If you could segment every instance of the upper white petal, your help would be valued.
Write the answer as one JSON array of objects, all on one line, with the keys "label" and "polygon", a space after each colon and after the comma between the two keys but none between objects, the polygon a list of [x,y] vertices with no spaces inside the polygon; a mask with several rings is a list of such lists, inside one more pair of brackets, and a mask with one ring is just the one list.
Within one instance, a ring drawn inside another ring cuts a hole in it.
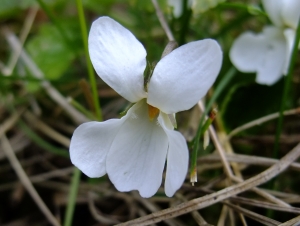
[{"label": "upper white petal", "polygon": [[176,49],[159,61],[155,68],[148,87],[148,97],[147,101],[149,104],[158,108],[165,113],[170,114],[189,109],[199,101],[207,92],[214,82],[220,70],[222,61],[222,52],[219,45],[216,41],[209,39],[191,42]]},{"label": "upper white petal", "polygon": [[132,116],[126,120],[117,134],[108,154],[106,165],[108,176],[112,182],[119,191],[123,191],[138,190],[142,197],[151,197],[156,193],[162,182],[162,175],[168,147],[168,139],[162,127],[155,121],[150,121],[148,115],[148,108],[145,100],[142,100],[133,106],[128,113]]},{"label": "upper white petal", "polygon": [[283,26],[284,25],[283,22],[284,22],[282,16],[282,12],[281,14],[284,4],[284,2],[287,0],[262,0],[263,5],[265,9],[268,14],[269,17],[273,24],[279,27]]},{"label": "upper white petal", "polygon": [[286,60],[286,54],[287,48],[285,39],[283,34],[282,29],[275,27],[265,27],[262,33],[256,35],[250,32],[244,33],[236,39],[230,51],[230,58],[232,62],[240,71],[245,72],[257,72],[257,76],[256,81],[261,84],[272,85],[280,78],[284,71]]},{"label": "upper white petal", "polygon": [[268,42],[267,38],[262,34],[257,34],[257,35],[251,32],[246,32],[242,34],[234,41],[234,42],[230,50],[230,51],[229,55],[232,62],[237,69],[243,72],[254,72],[256,71],[263,60],[265,56],[265,52],[267,48]]},{"label": "upper white petal", "polygon": [[282,17],[286,25],[294,29],[295,31],[297,28],[298,23],[300,16],[300,1],[298,0],[284,0],[284,4],[282,10]]},{"label": "upper white petal", "polygon": [[163,127],[168,137],[169,143],[167,158],[167,165],[165,183],[165,192],[168,197],[172,197],[177,190],[181,187],[186,177],[188,166],[189,154],[186,142],[183,136],[178,132],[171,129],[168,129],[166,125],[167,117],[162,113],[159,119],[160,123]]},{"label": "upper white petal", "polygon": [[92,63],[98,75],[110,86],[117,92],[129,101],[134,103],[147,96],[146,95],[143,84],[144,80],[143,73],[146,66],[146,52],[143,46],[135,37],[131,32],[109,17],[101,17],[93,22],[89,35],[89,52]]},{"label": "upper white petal", "polygon": [[74,132],[71,139],[70,148],[70,157],[73,164],[77,167],[85,174],[90,177],[100,177],[106,174],[106,157],[115,136],[119,128],[122,124],[123,119],[113,119],[103,122],[89,122],[81,124]]}]

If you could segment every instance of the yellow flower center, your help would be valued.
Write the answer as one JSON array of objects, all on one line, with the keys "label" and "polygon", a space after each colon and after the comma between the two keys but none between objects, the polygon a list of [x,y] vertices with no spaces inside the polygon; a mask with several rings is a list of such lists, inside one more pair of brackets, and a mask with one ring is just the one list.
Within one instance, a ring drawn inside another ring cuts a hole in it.
[{"label": "yellow flower center", "polygon": [[158,116],[160,110],[159,109],[148,104],[148,112],[149,118],[151,121]]}]

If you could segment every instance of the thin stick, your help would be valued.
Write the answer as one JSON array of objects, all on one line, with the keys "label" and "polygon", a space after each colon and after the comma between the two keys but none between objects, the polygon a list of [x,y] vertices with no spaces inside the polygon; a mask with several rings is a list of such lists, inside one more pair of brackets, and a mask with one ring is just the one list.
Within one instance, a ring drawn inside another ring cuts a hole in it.
[{"label": "thin stick", "polygon": [[51,224],[55,226],[59,226],[60,225],[56,218],[54,216],[50,211],[41,198],[33,186],[28,177],[23,169],[14,152],[5,134],[1,138],[1,143],[3,150],[19,178],[22,183],[37,205],[46,217]]},{"label": "thin stick", "polygon": [[259,214],[253,212],[244,208],[238,206],[230,203],[228,202],[222,202],[224,203],[235,211],[236,211],[245,215],[252,219],[261,223],[268,226],[276,226],[281,223],[277,221],[266,217]]},{"label": "thin stick", "polygon": [[277,163],[271,167],[259,174],[247,180],[235,185],[226,188],[212,194],[207,195],[203,197],[198,198],[164,210],[130,221],[129,221],[119,225],[128,225],[147,225],[162,221],[163,220],[175,217],[192,211],[197,209],[201,209],[214,204],[245,191],[262,184],[268,181],[282,172],[293,162],[300,157],[300,143],[294,148]]},{"label": "thin stick", "polygon": [[[250,128],[261,124],[274,119],[278,118],[280,114],[278,113],[275,113],[268,115],[252,121],[247,123],[243,125],[238,127],[230,132],[227,137],[228,140],[232,138],[235,135],[245,130]],[[286,115],[291,115],[300,114],[300,108],[298,108],[289,110],[283,112],[283,115],[288,116]]]},{"label": "thin stick", "polygon": [[167,23],[161,10],[157,1],[158,0],[152,0],[152,2],[156,11],[157,16],[170,42],[171,41],[175,41],[175,39]]},{"label": "thin stick", "polygon": [[[234,176],[227,159],[226,158],[225,152],[221,144],[213,127],[214,126],[209,126],[209,132],[211,136],[211,138],[220,156],[221,160],[222,163],[225,171],[225,174],[231,179],[235,177],[236,176]],[[198,103],[198,105],[199,109],[203,112],[205,112],[205,110],[203,102],[200,100]]]},{"label": "thin stick", "polygon": [[24,115],[26,119],[27,120],[32,124],[34,128],[36,128],[49,137],[53,139],[57,142],[63,145],[68,148],[69,148],[70,143],[70,139],[67,137],[59,133],[46,124],[44,123],[40,120],[33,114],[29,111],[26,111]]},{"label": "thin stick", "polygon": [[[81,124],[81,123],[89,121],[89,120],[72,106],[70,105],[64,96],[50,84],[50,82],[45,80],[43,72],[42,72],[27,54],[23,49],[20,56],[23,61],[28,68],[28,69],[32,74],[34,77],[43,80],[41,84],[51,98],[63,109],[70,115],[77,124]],[[6,30],[5,35],[8,42],[15,52],[16,51],[21,47],[20,46],[20,42],[16,36],[12,33],[10,31]]]},{"label": "thin stick", "polygon": [[295,226],[294,225],[296,226],[300,224],[296,224],[300,222],[300,215],[288,221],[278,225],[279,226],[293,226],[291,225]]},{"label": "thin stick", "polygon": [[12,57],[8,63],[7,67],[5,67],[3,71],[2,71],[4,75],[8,76],[11,75],[13,70],[21,53],[23,46],[31,28],[35,18],[36,14],[38,10],[38,6],[34,5],[31,9],[29,9],[28,15],[25,20],[23,27],[20,33],[20,45],[17,51],[13,51],[13,53]]},{"label": "thin stick", "polygon": [[[270,166],[278,162],[279,160],[276,159],[263,157],[246,155],[240,154],[226,154],[226,158],[229,162],[233,162],[240,163],[256,165],[263,166]],[[198,163],[212,163],[220,161],[220,156],[216,154],[212,154],[210,155],[204,156],[198,159]],[[300,163],[295,162],[290,165],[289,168],[292,169],[299,171],[300,171]]]}]

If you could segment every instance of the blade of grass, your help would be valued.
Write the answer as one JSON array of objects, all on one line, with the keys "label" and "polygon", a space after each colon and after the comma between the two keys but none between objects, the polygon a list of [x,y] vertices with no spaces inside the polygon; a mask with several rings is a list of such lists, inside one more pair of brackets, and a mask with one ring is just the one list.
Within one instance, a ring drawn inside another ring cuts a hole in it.
[{"label": "blade of grass", "polygon": [[283,94],[281,103],[280,107],[279,116],[276,133],[275,140],[273,156],[274,158],[278,158],[279,140],[280,135],[282,131],[283,123],[283,118],[284,114],[285,106],[290,89],[293,71],[297,55],[300,37],[300,20],[299,18],[296,34],[292,51],[290,63],[289,64],[287,76],[285,78]]},{"label": "blade of grass", "polygon": [[[76,0],[76,4],[77,6],[80,25],[85,54],[90,84],[92,88],[93,102],[96,115],[96,116],[99,121],[102,121],[102,114],[100,106],[99,99],[97,91],[97,86],[94,71],[89,57],[88,48],[87,31],[85,19],[82,2],[81,0]],[[76,203],[76,199],[79,185],[81,172],[76,168],[75,167],[73,177],[70,186],[70,195],[69,193],[67,208],[66,213],[66,217],[64,222],[64,226],[71,226],[72,224],[73,216]]]},{"label": "blade of grass", "polygon": [[76,201],[79,185],[80,180],[81,172],[78,168],[75,167],[74,170],[70,188],[67,207],[65,220],[64,222],[64,226],[71,226],[72,224],[73,217]]},{"label": "blade of grass", "polygon": [[87,31],[85,19],[82,2],[81,0],[76,0],[77,7],[78,11],[79,20],[81,29],[82,37],[86,59],[87,67],[89,78],[90,84],[92,88],[93,99],[96,116],[97,117],[99,121],[102,121],[102,114],[100,106],[99,99],[97,91],[97,86],[94,71],[89,57],[88,46]]},{"label": "blade of grass", "polygon": [[[292,78],[293,71],[297,55],[300,37],[300,18],[299,20],[295,38],[291,55],[290,63],[289,64],[287,76],[285,77],[283,93],[282,99],[280,105],[279,117],[277,126],[276,131],[274,147],[273,154],[273,158],[278,158],[280,135],[282,133],[284,112],[286,105],[286,103],[290,89]],[[269,186],[271,189],[272,187],[274,191],[276,188],[274,180],[271,180]],[[275,214],[274,213],[272,210],[268,211],[267,216],[271,217]]]},{"label": "blade of grass", "polygon": [[233,67],[229,69],[229,70],[221,81],[216,88],[214,93],[212,97],[208,103],[204,113],[203,113],[201,117],[196,135],[196,136],[194,139],[193,152],[192,150],[191,162],[190,173],[192,173],[196,168],[197,164],[197,160],[199,145],[199,141],[202,133],[203,134],[205,132],[202,125],[205,117],[210,110],[213,104],[216,100],[223,90],[234,76],[236,73],[236,69]]},{"label": "blade of grass", "polygon": [[35,143],[47,151],[60,156],[69,158],[69,156],[68,152],[64,149],[58,148],[53,146],[47,142],[39,136],[31,129],[21,120],[19,120],[18,125],[25,134]]}]

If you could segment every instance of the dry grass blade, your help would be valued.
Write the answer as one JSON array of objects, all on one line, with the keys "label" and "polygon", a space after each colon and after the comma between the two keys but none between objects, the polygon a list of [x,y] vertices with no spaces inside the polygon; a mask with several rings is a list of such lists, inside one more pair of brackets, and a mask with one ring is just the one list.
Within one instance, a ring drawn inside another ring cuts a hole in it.
[{"label": "dry grass blade", "polygon": [[275,204],[262,201],[258,200],[251,199],[240,197],[231,197],[230,200],[231,201],[236,203],[248,205],[255,206],[263,208],[276,210],[286,212],[296,213],[300,214],[300,208],[292,207],[285,207],[279,206]]},{"label": "dry grass blade", "polygon": [[45,134],[53,139],[57,142],[63,145],[68,148],[69,148],[70,143],[70,139],[64,136],[56,131],[46,124],[44,123],[35,116],[35,115],[28,111],[26,111],[24,115],[27,121],[36,128]]},{"label": "dry grass blade", "polygon": [[25,108],[22,109],[18,110],[17,111],[17,112],[11,116],[9,117],[11,118],[6,119],[6,121],[0,125],[0,137],[2,137],[6,132],[7,131],[16,123],[22,113],[24,112]]},{"label": "dry grass blade", "polygon": [[119,221],[114,219],[103,216],[99,213],[99,210],[97,210],[95,205],[94,204],[94,200],[96,195],[91,192],[89,192],[88,195],[88,205],[91,213],[94,218],[94,219],[103,224],[108,225],[113,225],[119,223]]},{"label": "dry grass blade", "polygon": [[[263,123],[279,117],[279,113],[274,113],[269,115],[268,115],[250,122],[243,125],[231,131],[228,135],[227,139],[231,139],[231,137],[232,137],[238,133],[242,131],[250,128],[261,124]],[[297,109],[293,109],[285,111],[283,113],[285,116],[288,115],[300,114],[300,108],[295,108]]]},{"label": "dry grass blade", "polygon": [[278,225],[279,226],[299,226],[300,224],[300,215],[288,221]]},{"label": "dry grass blade", "polygon": [[[223,148],[212,125],[210,125],[209,128],[209,132],[212,140],[220,156],[222,164],[223,164],[224,170],[226,174],[230,179],[234,179],[235,177],[226,158],[224,149]],[[203,103],[201,100],[198,102],[198,106],[201,111],[201,112],[205,112],[205,108]]]},{"label": "dry grass blade", "polygon": [[53,215],[43,201],[33,186],[29,179],[18,160],[13,151],[8,140],[4,134],[1,139],[1,144],[6,155],[17,174],[20,180],[38,206],[51,224],[55,226],[59,226],[60,225],[56,218]]},{"label": "dry grass blade", "polygon": [[169,40],[170,41],[174,41],[175,39],[167,23],[161,10],[157,1],[158,0],[152,0],[152,2],[155,8],[157,16],[167,36]]},{"label": "dry grass blade", "polygon": [[[88,120],[83,114],[78,111],[72,106],[70,105],[65,97],[61,95],[61,93],[51,85],[49,81],[46,81],[44,77],[45,77],[42,71],[40,70],[23,49],[21,53],[20,57],[34,77],[40,79],[45,80],[40,83],[41,84],[48,94],[61,108],[65,110],[76,123],[80,124],[84,122],[87,122]],[[12,33],[6,29],[5,34],[6,38],[11,47],[14,51],[18,51],[18,49],[22,47],[21,46],[20,42],[16,36]]]},{"label": "dry grass blade", "polygon": [[[249,164],[256,165],[265,166],[269,166],[274,164],[278,162],[280,160],[270,158],[255,156],[246,155],[238,154],[226,154],[226,157],[229,162],[233,162]],[[211,155],[204,156],[198,159],[199,162],[204,163],[216,162],[220,161],[220,156],[215,154],[211,154]],[[290,164],[289,168],[292,169],[299,171],[300,169],[300,163],[295,163],[297,162]]]},{"label": "dry grass blade", "polygon": [[228,202],[222,202],[231,208],[235,211],[239,213],[241,213],[246,216],[265,225],[270,226],[276,226],[280,224],[282,223],[275,220],[269,218],[253,212],[244,208],[240,207],[236,205],[234,205]]},{"label": "dry grass blade", "polygon": [[266,182],[279,174],[287,168],[294,161],[299,158],[300,154],[300,143],[294,148],[277,163],[271,167],[259,174],[251,178],[240,183],[226,188],[212,194],[207,195],[181,204],[177,206],[166,209],[131,221],[126,222],[119,225],[147,225],[162,221],[163,220],[175,217],[192,211],[197,209],[201,209],[219,202],[223,200],[243,192]]}]

